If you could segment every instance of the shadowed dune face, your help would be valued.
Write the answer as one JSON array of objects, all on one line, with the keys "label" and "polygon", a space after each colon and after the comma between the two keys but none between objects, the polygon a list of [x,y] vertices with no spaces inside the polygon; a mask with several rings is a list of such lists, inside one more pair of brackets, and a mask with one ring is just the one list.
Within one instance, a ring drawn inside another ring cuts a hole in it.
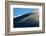
[{"label": "shadowed dune face", "polygon": [[25,27],[38,27],[39,25],[39,13],[37,12],[38,13],[34,12],[36,13],[33,12],[31,13],[30,13],[20,16],[16,18],[14,18],[14,24],[13,22],[14,26],[13,24],[14,28]]}]

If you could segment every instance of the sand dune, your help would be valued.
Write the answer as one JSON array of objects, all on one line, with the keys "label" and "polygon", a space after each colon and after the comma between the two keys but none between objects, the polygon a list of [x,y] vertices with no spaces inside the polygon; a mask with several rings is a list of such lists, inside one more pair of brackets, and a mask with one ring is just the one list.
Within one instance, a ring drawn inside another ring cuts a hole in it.
[{"label": "sand dune", "polygon": [[15,28],[19,27],[17,28],[22,27],[38,27],[39,25],[39,13],[33,13],[35,12],[31,13],[25,14],[16,18],[14,18],[14,28],[17,27]]}]

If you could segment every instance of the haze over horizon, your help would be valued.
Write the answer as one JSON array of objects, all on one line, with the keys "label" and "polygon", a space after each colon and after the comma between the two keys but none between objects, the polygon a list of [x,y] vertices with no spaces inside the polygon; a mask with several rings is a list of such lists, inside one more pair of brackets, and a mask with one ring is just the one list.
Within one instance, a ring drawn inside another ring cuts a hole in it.
[{"label": "haze over horizon", "polygon": [[20,16],[21,16],[28,13],[33,13],[31,12],[36,13],[37,13],[38,9],[28,8],[13,8],[13,13],[14,11],[13,16],[17,17]]}]

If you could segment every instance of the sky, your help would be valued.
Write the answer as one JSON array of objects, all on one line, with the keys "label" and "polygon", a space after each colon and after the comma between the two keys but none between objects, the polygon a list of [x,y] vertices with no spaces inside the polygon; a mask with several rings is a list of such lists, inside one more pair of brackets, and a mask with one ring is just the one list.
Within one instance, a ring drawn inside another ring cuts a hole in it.
[{"label": "sky", "polygon": [[28,13],[32,13],[33,9],[31,8],[13,8],[13,16],[17,16],[17,17]]}]

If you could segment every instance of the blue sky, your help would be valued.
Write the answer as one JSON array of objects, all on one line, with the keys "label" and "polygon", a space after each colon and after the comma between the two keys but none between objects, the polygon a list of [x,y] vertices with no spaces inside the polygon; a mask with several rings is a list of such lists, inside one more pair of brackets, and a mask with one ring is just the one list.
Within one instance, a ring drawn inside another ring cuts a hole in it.
[{"label": "blue sky", "polygon": [[17,16],[18,18],[19,15],[23,15],[29,13],[30,13],[34,10],[31,8],[13,8],[13,16]]}]

